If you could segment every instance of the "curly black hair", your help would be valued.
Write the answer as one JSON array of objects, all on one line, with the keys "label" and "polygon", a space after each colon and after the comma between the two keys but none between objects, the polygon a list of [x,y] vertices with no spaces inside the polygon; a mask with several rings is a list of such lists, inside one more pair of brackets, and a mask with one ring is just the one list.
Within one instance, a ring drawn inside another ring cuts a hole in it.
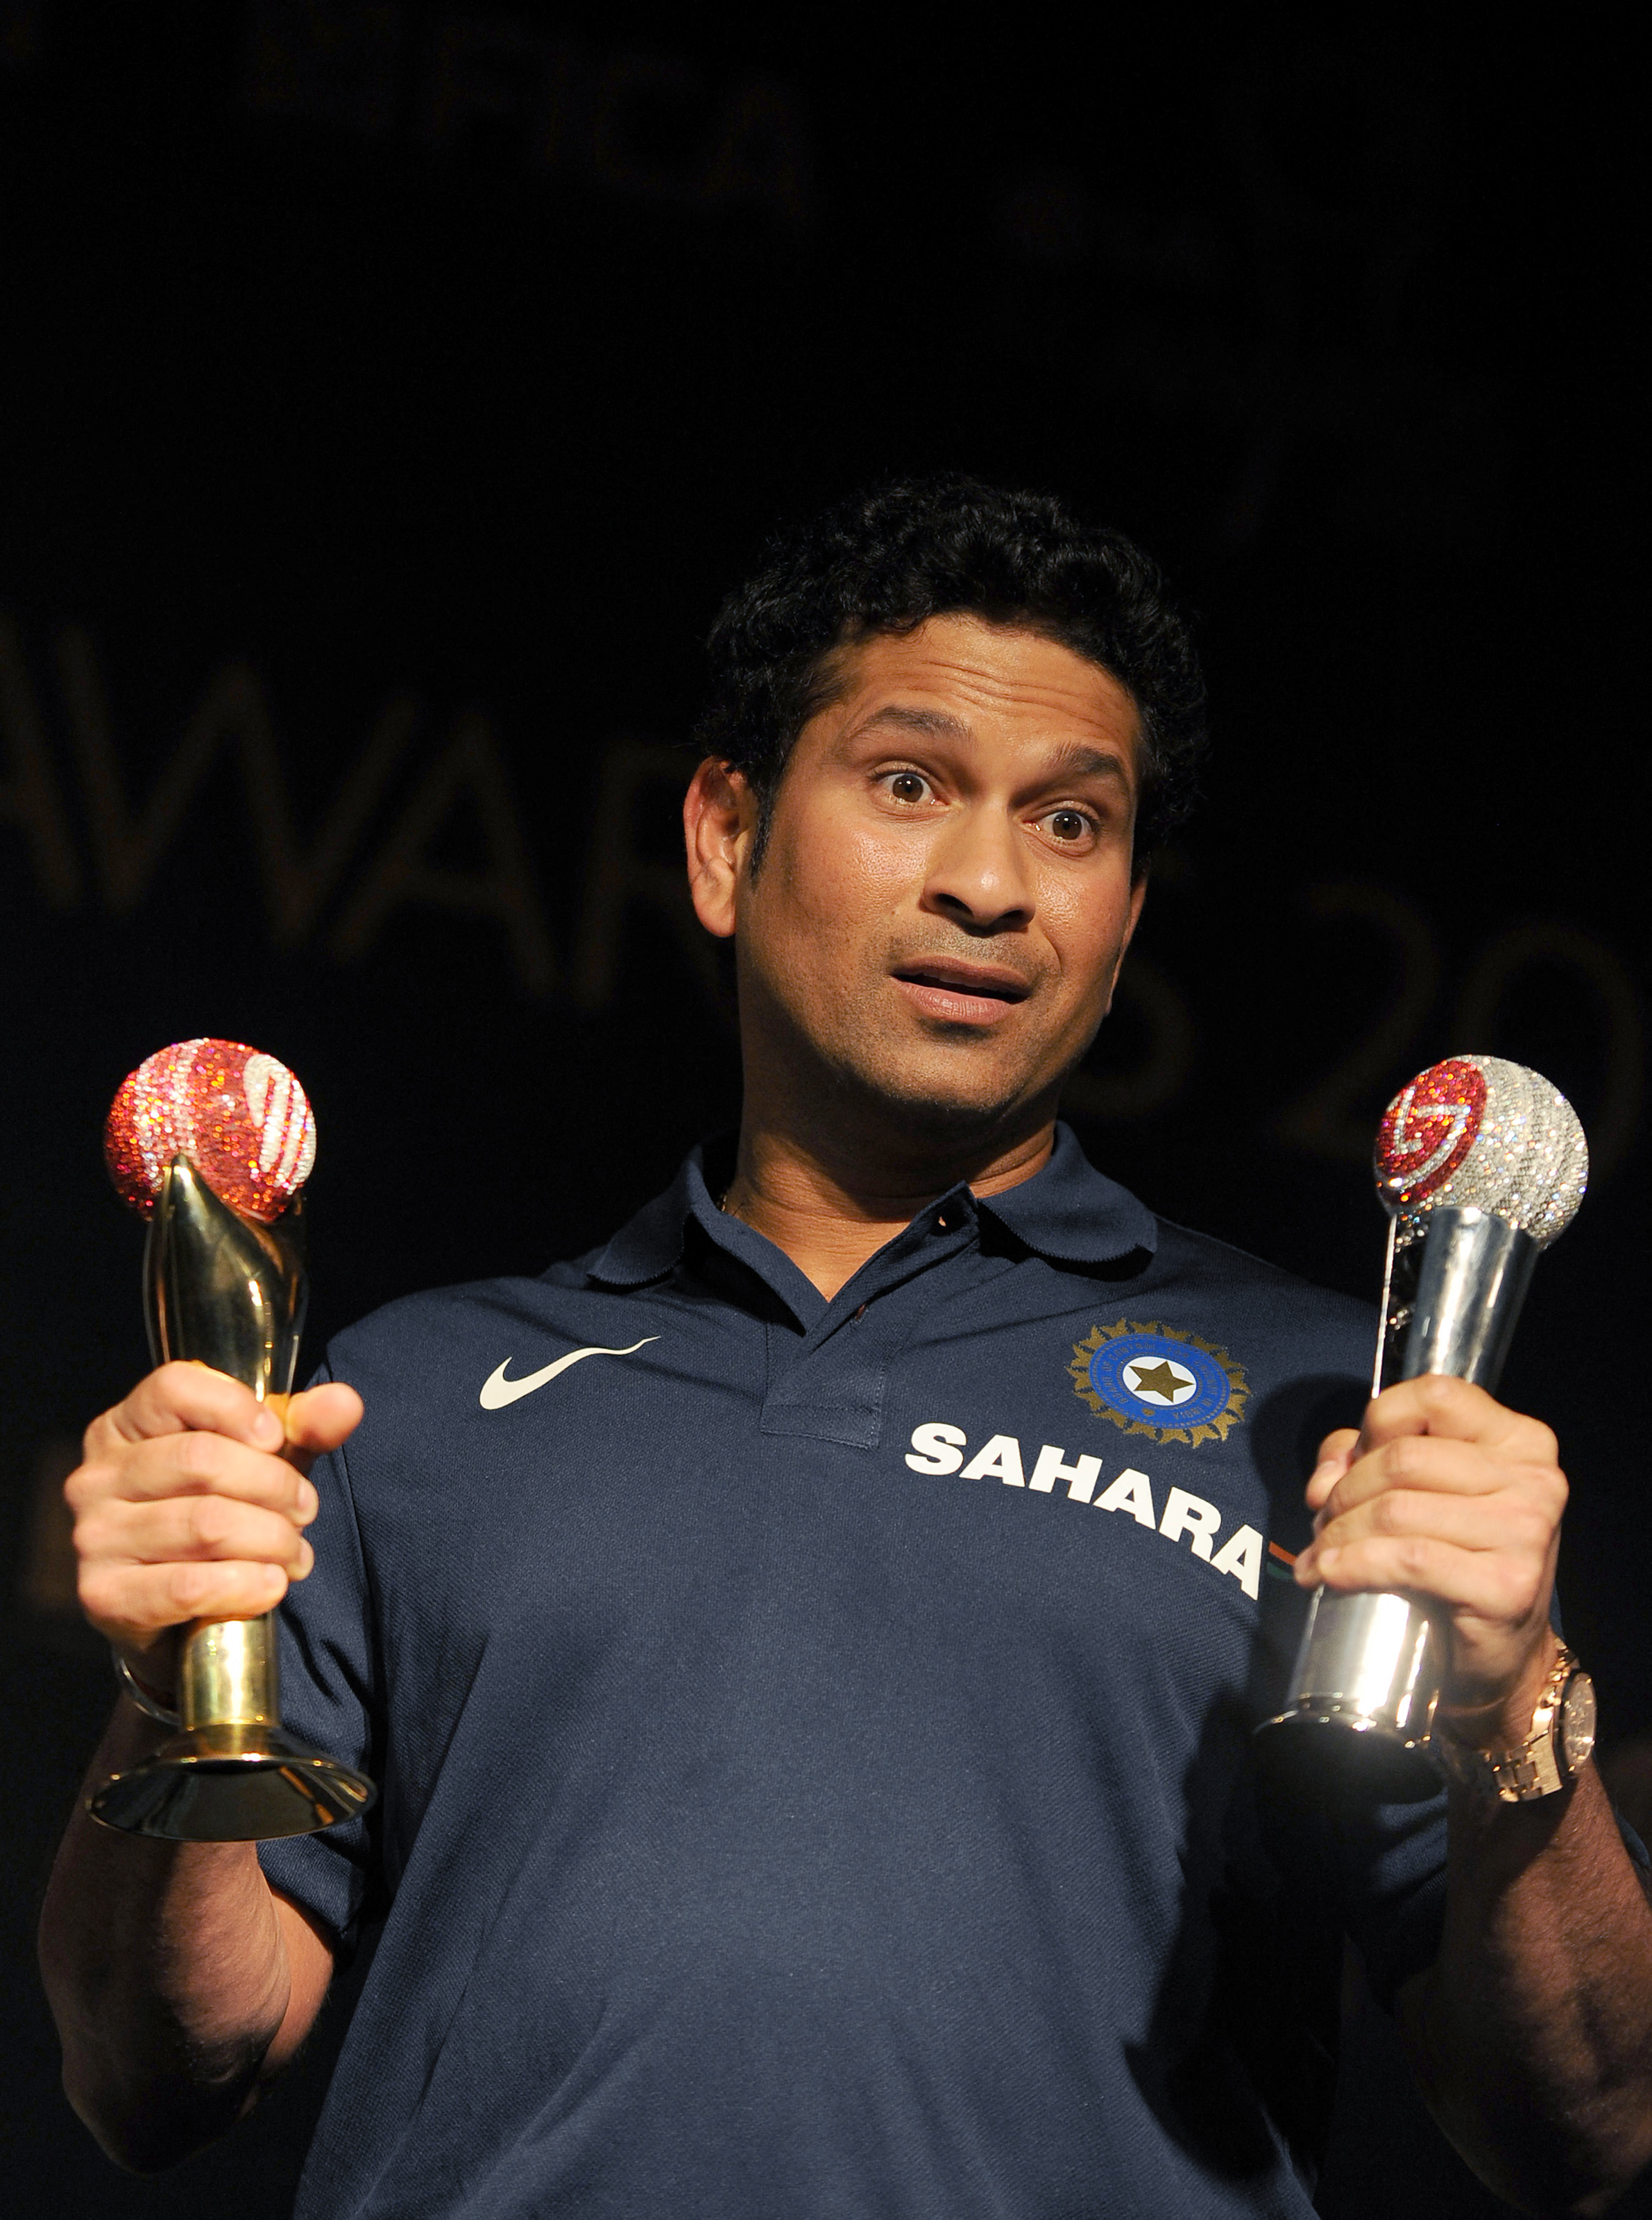
[{"label": "curly black hair", "polygon": [[1140,719],[1142,775],[1136,834],[1137,867],[1193,810],[1206,741],[1204,682],[1188,630],[1156,565],[1118,530],[1081,523],[1050,495],[999,488],[959,473],[887,482],[847,500],[767,544],[757,571],[724,602],[708,638],[711,693],[694,735],[701,751],[742,770],[759,798],[760,817],[753,865],[761,860],[779,781],[797,735],[832,694],[835,651],[875,635],[907,633],[939,614],[969,611],[991,622],[1034,629],[1105,670],[1131,695]]}]

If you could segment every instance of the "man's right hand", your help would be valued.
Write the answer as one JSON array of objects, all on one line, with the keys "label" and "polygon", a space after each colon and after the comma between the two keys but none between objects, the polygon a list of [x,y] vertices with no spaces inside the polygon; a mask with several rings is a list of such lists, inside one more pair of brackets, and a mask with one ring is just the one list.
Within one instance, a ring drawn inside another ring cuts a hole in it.
[{"label": "man's right hand", "polygon": [[162,1693],[173,1687],[175,1629],[194,1619],[257,1616],[277,1606],[291,1581],[304,1578],[315,1559],[302,1531],[316,1515],[319,1498],[307,1475],[315,1456],[341,1445],[361,1420],[361,1398],[342,1383],[327,1383],[292,1397],[283,1419],[240,1383],[199,1364],[171,1362],[153,1372],[86,1430],[84,1462],[68,1477],[64,1494],[74,1517],[79,1599],[84,1613],[146,1685]]}]

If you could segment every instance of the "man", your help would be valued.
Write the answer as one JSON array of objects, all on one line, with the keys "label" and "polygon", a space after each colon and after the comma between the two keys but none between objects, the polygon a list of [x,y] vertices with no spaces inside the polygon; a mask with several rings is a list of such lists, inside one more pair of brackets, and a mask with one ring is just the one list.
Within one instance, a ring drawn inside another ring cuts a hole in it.
[{"label": "man", "polygon": [[[288,1584],[287,1716],[383,1785],[370,1822],[295,1843],[171,1847],[102,1833],[82,1816],[64,1842],[42,1932],[71,2098],[112,2154],[153,2167],[226,2129],[292,2055],[321,2007],[338,1954],[371,1927],[377,1945],[307,2170],[309,2216],[1303,2214],[1310,2210],[1314,1999],[1325,1946],[1345,1929],[1394,2000],[1431,2105],[1479,2169],[1530,2211],[1594,2211],[1652,2155],[1652,1912],[1586,1764],[1558,1793],[1513,1806],[1476,1794],[1471,1754],[1519,1747],[1554,1669],[1549,1606],[1564,1485],[1546,1429],[1439,1379],[1392,1388],[1352,1425],[1325,1440],[1305,1508],[1299,1440],[1327,1396],[1358,1419],[1373,1322],[1359,1307],[1158,1219],[1087,1163],[1055,1118],[1064,1079],[1105,1015],[1145,889],[1151,842],[1185,810],[1200,741],[1202,694],[1185,633],[1152,567],[1117,536],[965,480],[887,488],[773,549],[714,631],[706,756],[685,807],[693,899],[703,925],[733,939],[746,1093],[737,1148],[695,1152],[675,1184],[602,1249],[540,1279],[505,1281],[393,1305],[330,1351],[282,1429],[233,1382],[162,1369],[91,1429],[70,1486],[84,1599],[134,1678],[91,1771],[127,1764],[162,1734],[174,1628],[192,1615],[262,1612]],[[1451,1633],[1444,1715],[1466,1755],[1445,1803],[1366,1805],[1258,1791],[1249,1733],[1280,1699],[1304,1589],[1405,1587],[1435,1599]]]}]

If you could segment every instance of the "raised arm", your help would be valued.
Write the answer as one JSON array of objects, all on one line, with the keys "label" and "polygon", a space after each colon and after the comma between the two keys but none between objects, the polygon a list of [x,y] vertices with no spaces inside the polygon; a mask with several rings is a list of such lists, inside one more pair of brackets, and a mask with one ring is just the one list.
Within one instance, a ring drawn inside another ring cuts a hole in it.
[{"label": "raised arm", "polygon": [[[161,2168],[225,2132],[252,2105],[259,2080],[288,2061],[313,2024],[332,1975],[332,1945],[323,1931],[266,1884],[252,1844],[163,1843],[111,1831],[76,1809],[54,1865],[41,1919],[40,1961],[63,2046],[65,2089],[109,2156],[138,2171]],[[258,1614],[274,1606],[314,1561],[302,1531],[317,1508],[307,1468],[315,1455],[345,1440],[361,1416],[354,1391],[332,1384],[292,1400],[286,1428],[241,1385],[196,1365],[168,1364],[88,1429],[85,1460],[70,1479],[83,1609],[149,1690],[170,1698],[177,1628],[194,1618]],[[88,1775],[89,1787],[151,1751],[167,1732],[123,1695]]]},{"label": "raised arm", "polygon": [[[1457,1781],[1450,1788],[1449,1905],[1437,1963],[1401,1990],[1399,2015],[1423,2092],[1445,2132],[1496,2192],[1528,2214],[1584,2216],[1604,2212],[1652,2158],[1652,1906],[1592,1764],[1564,1786],[1530,1802],[1508,1803]],[[1297,1565],[1298,1579],[1340,1589],[1402,1590],[1437,1604],[1453,1652],[1437,1725],[1465,1752],[1512,1750],[1527,1741],[1558,1649],[1549,1614],[1566,1487],[1551,1432],[1463,1382],[1431,1376],[1396,1385],[1372,1403],[1361,1432],[1330,1436],[1308,1492],[1319,1531]]]}]

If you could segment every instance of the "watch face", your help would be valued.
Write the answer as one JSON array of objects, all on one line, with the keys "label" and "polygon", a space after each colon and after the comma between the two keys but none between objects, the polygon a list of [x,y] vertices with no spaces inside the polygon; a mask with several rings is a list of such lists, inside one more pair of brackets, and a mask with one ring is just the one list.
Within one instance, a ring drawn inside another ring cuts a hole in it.
[{"label": "watch face", "polygon": [[1593,1683],[1587,1673],[1575,1672],[1566,1685],[1561,1709],[1560,1730],[1561,1747],[1568,1772],[1574,1772],[1588,1759],[1594,1744],[1596,1731],[1596,1701]]}]

